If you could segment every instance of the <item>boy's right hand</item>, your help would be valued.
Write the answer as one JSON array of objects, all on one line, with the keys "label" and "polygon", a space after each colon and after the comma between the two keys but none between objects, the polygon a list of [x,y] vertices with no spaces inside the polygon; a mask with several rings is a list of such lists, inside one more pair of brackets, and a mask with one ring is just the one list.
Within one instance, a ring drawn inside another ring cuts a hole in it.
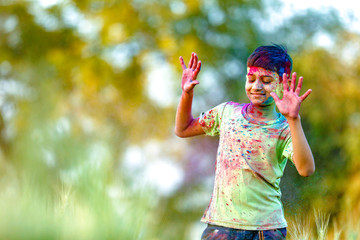
[{"label": "boy's right hand", "polygon": [[188,93],[192,92],[195,86],[196,85],[200,83],[196,80],[196,79],[199,72],[200,72],[201,66],[201,61],[198,61],[198,59],[197,54],[193,52],[191,56],[191,58],[189,62],[188,68],[186,68],[186,66],[182,57],[180,55],[180,63],[182,67],[183,71],[182,77],[182,81],[181,85],[184,92]]}]

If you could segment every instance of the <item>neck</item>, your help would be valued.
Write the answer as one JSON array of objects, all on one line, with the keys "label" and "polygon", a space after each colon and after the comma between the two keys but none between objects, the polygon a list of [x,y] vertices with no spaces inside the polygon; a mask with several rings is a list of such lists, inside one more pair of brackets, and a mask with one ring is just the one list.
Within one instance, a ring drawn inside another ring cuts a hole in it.
[{"label": "neck", "polygon": [[247,111],[248,116],[256,120],[265,121],[273,120],[277,119],[277,113],[274,104],[263,106],[253,105],[251,102],[247,109],[246,113]]}]

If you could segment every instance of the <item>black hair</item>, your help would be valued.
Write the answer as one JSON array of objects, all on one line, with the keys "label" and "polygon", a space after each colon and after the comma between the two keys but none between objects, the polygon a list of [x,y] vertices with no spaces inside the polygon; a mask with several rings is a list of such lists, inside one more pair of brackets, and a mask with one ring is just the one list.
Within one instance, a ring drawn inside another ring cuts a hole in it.
[{"label": "black hair", "polygon": [[247,64],[248,67],[254,66],[255,67],[261,67],[273,71],[277,72],[280,78],[282,79],[283,73],[290,75],[292,68],[292,60],[285,47],[281,45],[274,44],[267,46],[261,46],[255,49],[253,53],[248,57]]}]

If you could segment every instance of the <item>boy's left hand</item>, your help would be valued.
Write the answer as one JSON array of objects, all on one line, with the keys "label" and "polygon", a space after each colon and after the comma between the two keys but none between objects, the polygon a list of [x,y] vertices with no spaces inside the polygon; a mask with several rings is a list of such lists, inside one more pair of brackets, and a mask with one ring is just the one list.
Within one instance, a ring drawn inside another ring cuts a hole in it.
[{"label": "boy's left hand", "polygon": [[292,75],[291,84],[289,89],[288,81],[289,81],[287,76],[284,72],[283,77],[283,96],[281,100],[278,95],[274,92],[270,93],[273,98],[274,98],[276,106],[278,107],[279,111],[285,118],[290,119],[295,119],[299,117],[300,106],[301,104],[307,97],[311,92],[313,90],[309,89],[301,96],[299,96],[301,90],[303,79],[303,77],[300,77],[296,88],[295,90],[296,80],[296,75],[295,71]]}]

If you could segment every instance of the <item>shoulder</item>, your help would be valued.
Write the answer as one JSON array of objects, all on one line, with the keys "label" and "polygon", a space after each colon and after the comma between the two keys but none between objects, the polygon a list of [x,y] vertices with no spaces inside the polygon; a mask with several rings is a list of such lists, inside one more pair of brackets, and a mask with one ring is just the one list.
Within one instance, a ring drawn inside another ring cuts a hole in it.
[{"label": "shoulder", "polygon": [[239,111],[241,111],[241,109],[247,104],[234,102],[232,101],[227,101],[229,102],[224,102],[220,104],[205,112],[202,112],[201,115],[207,114],[214,115],[218,115],[222,116],[226,111],[227,114]]},{"label": "shoulder", "polygon": [[229,112],[241,112],[244,106],[246,106],[246,103],[241,103],[230,101],[229,102],[225,102],[223,106],[224,110],[224,111]]},{"label": "shoulder", "polygon": [[277,123],[276,121],[277,125],[278,130],[279,128],[280,134],[281,135],[286,135],[284,136],[290,135],[290,128],[288,123],[285,117],[280,113],[279,112],[280,118],[279,116]]},{"label": "shoulder", "polygon": [[245,103],[241,103],[230,101],[226,102],[221,104],[225,106],[223,107],[235,109],[236,108],[241,108],[246,105]]}]

